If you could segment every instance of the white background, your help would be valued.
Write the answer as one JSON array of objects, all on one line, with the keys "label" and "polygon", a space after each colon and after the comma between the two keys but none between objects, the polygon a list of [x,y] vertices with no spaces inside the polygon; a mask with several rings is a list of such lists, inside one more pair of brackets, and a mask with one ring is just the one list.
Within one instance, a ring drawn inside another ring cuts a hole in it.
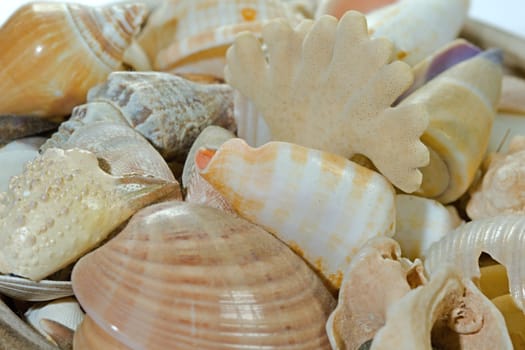
[{"label": "white background", "polygon": [[[475,18],[482,19],[525,37],[525,0],[471,0],[470,15]],[[0,0],[0,23],[3,23],[16,8],[25,3],[30,2],[29,0]],[[93,5],[103,4],[116,1],[102,0],[70,0],[75,2]],[[49,1],[61,1],[59,0],[46,0]],[[450,0],[441,0],[445,2]]]}]

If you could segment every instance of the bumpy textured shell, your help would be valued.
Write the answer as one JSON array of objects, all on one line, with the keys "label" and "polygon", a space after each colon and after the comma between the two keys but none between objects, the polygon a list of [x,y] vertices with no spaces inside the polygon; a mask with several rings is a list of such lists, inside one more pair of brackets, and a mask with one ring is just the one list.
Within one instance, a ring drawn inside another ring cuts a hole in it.
[{"label": "bumpy textured shell", "polygon": [[173,192],[179,186],[164,180],[135,176],[123,177],[114,177],[99,169],[97,158],[91,153],[80,149],[63,150],[51,148],[32,162],[28,163],[24,172],[11,180],[8,192],[0,194],[0,271],[4,273],[12,273],[35,280],[39,280],[66,266],[97,245],[114,229],[142,207]]},{"label": "bumpy textured shell", "polygon": [[501,52],[492,50],[475,56],[452,67],[428,82],[401,102],[400,106],[406,104],[421,103],[426,106],[430,117],[429,126],[421,138],[430,151],[430,164],[420,169],[423,174],[423,181],[418,194],[446,203],[456,200],[465,192],[471,183],[487,149],[492,125],[495,115],[501,89],[502,72],[501,67]]},{"label": "bumpy textured shell", "polygon": [[232,43],[235,35],[243,31],[249,31],[260,33],[263,24],[274,18],[293,18],[292,11],[279,0],[184,0],[168,2],[159,8],[152,15],[146,27],[139,37],[139,41],[146,49],[154,63],[154,68],[161,70],[176,70],[181,66],[197,63],[204,60],[216,59],[224,65],[224,55],[228,46]]},{"label": "bumpy textured shell", "polygon": [[0,97],[0,114],[8,114],[35,115],[51,117],[63,116],[69,114],[73,107],[85,101],[87,91],[93,86],[104,81],[111,71],[122,69],[122,58],[124,53],[147,14],[147,8],[141,4],[119,5],[97,8],[73,4],[69,4],[37,2],[23,6],[10,18],[0,30],[0,67],[0,89],[2,93]]},{"label": "bumpy textured shell", "polygon": [[231,216],[216,209],[189,203],[170,201],[151,206],[137,213],[122,232],[104,246],[85,256],[75,265],[72,276],[75,294],[88,315],[98,326],[129,348],[168,349],[330,349],[324,329],[325,322],[336,302],[321,281],[309,267],[282,243],[260,228],[242,219]]},{"label": "bumpy textured shell", "polygon": [[480,187],[474,190],[469,201],[466,209],[468,214],[471,219],[477,219],[500,215],[521,214],[525,214],[525,203],[523,195],[525,188],[524,176],[525,168],[525,137],[520,136],[512,139],[509,145],[509,149],[507,153],[496,154],[491,157],[488,169],[484,176]]},{"label": "bumpy textured shell", "polygon": [[131,126],[153,144],[166,159],[185,157],[193,142],[204,128],[209,125],[219,125],[234,132],[235,126],[233,115],[233,89],[225,84],[198,84],[167,73],[149,72],[115,72],[109,76],[108,81],[90,90],[88,94],[88,102],[106,102],[114,106]]},{"label": "bumpy textured shell", "polygon": [[223,195],[240,215],[272,232],[303,257],[330,282],[334,288],[339,288],[343,274],[351,259],[368,239],[377,236],[393,236],[395,224],[394,194],[392,187],[384,177],[373,171],[333,154],[282,142],[271,142],[257,149],[250,148],[242,139],[232,139],[223,144],[206,165],[206,152],[197,154],[196,160],[201,176]]}]

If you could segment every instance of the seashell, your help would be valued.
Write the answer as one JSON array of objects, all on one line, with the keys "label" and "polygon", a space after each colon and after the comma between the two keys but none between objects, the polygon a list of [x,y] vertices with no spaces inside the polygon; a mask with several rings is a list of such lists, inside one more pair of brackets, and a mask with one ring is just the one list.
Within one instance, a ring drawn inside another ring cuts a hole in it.
[{"label": "seashell", "polygon": [[523,214],[525,202],[522,195],[525,184],[523,178],[525,155],[525,137],[521,136],[517,136],[512,139],[510,143],[508,152],[494,155],[490,159],[489,167],[482,180],[480,188],[474,190],[468,203],[466,209],[468,216],[473,219],[483,218],[500,215],[513,214]]},{"label": "seashell", "polygon": [[372,37],[377,38],[385,37],[392,41],[395,47],[395,56],[411,65],[415,65],[429,55],[457,37],[466,18],[469,7],[469,0],[401,0],[389,5],[378,9],[367,14],[368,27]]},{"label": "seashell", "polygon": [[92,153],[77,149],[64,151],[59,149],[48,149],[43,155],[27,165],[25,171],[11,180],[8,192],[0,194],[0,272],[11,273],[34,280],[40,280],[72,262],[106,238],[110,232],[142,207],[169,195],[176,190],[177,184],[158,179],[135,176],[115,177],[104,172],[99,168],[97,159]]},{"label": "seashell", "polygon": [[502,88],[501,97],[499,101],[498,110],[502,112],[512,113],[524,115],[525,113],[525,79],[516,76],[504,75],[502,82]]},{"label": "seashell", "polygon": [[507,295],[500,296],[492,300],[494,304],[502,314],[505,320],[507,330],[511,339],[514,349],[521,349],[525,348],[525,315],[522,310],[519,309],[514,302],[511,296],[507,294]]},{"label": "seashell", "polygon": [[400,245],[404,256],[412,260],[417,258],[421,258],[423,254],[433,242],[438,241],[456,227],[461,222],[456,213],[454,216],[447,208],[437,201],[411,195],[399,194],[395,196],[396,218],[396,231],[394,238]]},{"label": "seashell", "polygon": [[500,93],[502,76],[500,51],[490,50],[455,65],[427,83],[402,101],[399,105],[419,103],[425,105],[430,117],[430,124],[420,139],[430,149],[430,164],[420,169],[423,174],[423,182],[417,194],[445,203],[449,203],[457,199],[466,191],[473,180],[476,172],[485,155]]},{"label": "seashell", "polygon": [[233,115],[233,103],[232,88],[225,84],[198,84],[167,73],[151,72],[115,72],[110,75],[107,82],[90,90],[88,94],[88,102],[107,102],[137,131],[153,144],[165,158],[170,159],[175,158],[184,159],[193,142],[204,128],[209,125],[218,125],[230,130],[235,130]]},{"label": "seashell", "polygon": [[0,349],[29,349],[52,350],[60,350],[55,346],[49,342],[27,323],[23,321],[0,299]]},{"label": "seashell", "polygon": [[448,263],[457,267],[465,278],[480,278],[478,259],[482,252],[489,254],[493,259],[505,266],[508,276],[510,293],[519,308],[525,311],[525,279],[521,251],[523,251],[523,231],[524,217],[519,215],[507,215],[475,220],[465,224],[454,230],[441,240],[435,243],[427,250],[424,263],[427,271],[432,274],[443,264]]},{"label": "seashell", "polygon": [[250,148],[242,139],[233,139],[224,143],[217,151],[201,148],[196,155],[196,165],[202,177],[224,196],[238,214],[265,228],[291,247],[300,255],[336,289],[340,286],[343,275],[351,259],[368,239],[378,236],[392,236],[395,228],[395,209],[393,188],[382,175],[336,155],[283,142],[271,142],[257,149]]},{"label": "seashell", "polygon": [[258,111],[254,103],[249,99],[242,95],[239,91],[235,90],[234,93],[234,117],[237,127],[237,135],[248,143],[251,147],[259,147],[272,140],[271,130],[266,122],[262,113]]},{"label": "seashell", "polygon": [[186,191],[185,201],[189,202],[203,204],[234,214],[235,212],[226,199],[205,180],[200,175],[195,166],[195,156],[198,150],[203,147],[216,149],[226,141],[236,136],[228,130],[215,126],[209,126],[202,131],[193,144],[189,152],[184,165],[182,176],[182,183]]},{"label": "seashell", "polygon": [[134,215],[124,230],[105,245],[80,259],[74,267],[72,278],[75,294],[88,316],[88,326],[81,325],[75,336],[75,350],[79,342],[92,336],[86,333],[92,322],[128,348],[171,349],[278,349],[285,348],[308,349],[330,349],[324,328],[327,317],[335,305],[335,300],[313,271],[281,242],[257,226],[213,208],[183,202],[171,201],[150,206]]},{"label": "seashell", "polygon": [[[167,1],[153,13],[138,40],[148,54],[155,70],[181,72],[207,73],[222,76],[225,63],[225,56],[226,50],[233,41],[236,34],[245,31],[260,33],[263,25],[271,19],[280,18],[298,19],[301,14],[293,12],[291,8],[279,0],[183,0],[179,1]],[[209,16],[213,13],[218,15]]]},{"label": "seashell", "polygon": [[506,329],[505,322],[502,316],[496,308],[477,288],[470,280],[461,279],[459,274],[448,266],[443,266],[430,280],[426,285],[410,291],[389,309],[387,313],[385,326],[378,331],[372,342],[371,350],[402,349],[419,349],[430,350],[435,348],[440,349],[512,349],[512,344]]},{"label": "seashell", "polygon": [[101,349],[124,350],[132,350],[120,342],[98,326],[87,314],[74,335],[74,349]]},{"label": "seashell", "polygon": [[402,257],[399,244],[391,238],[382,237],[370,240],[353,259],[345,275],[341,289],[337,306],[328,319],[326,329],[333,349],[357,349],[368,340],[373,338],[376,332],[384,326],[387,310],[413,288],[426,283],[421,262],[418,260],[413,263]]},{"label": "seashell", "polygon": [[[49,320],[54,321],[73,331],[77,329],[78,325],[83,321],[84,314],[75,298],[71,297],[58,299],[48,303],[40,303],[32,305],[24,314],[26,321],[48,339],[49,341],[54,342],[53,338],[54,334],[48,334],[45,329],[45,323],[49,321]],[[40,324],[44,322],[44,327]]]},{"label": "seashell", "polygon": [[486,266],[480,268],[479,288],[489,299],[493,299],[502,295],[508,294],[509,292],[508,287],[509,283],[506,271],[505,266],[498,264],[494,264]]},{"label": "seashell", "polygon": [[0,145],[7,143],[13,140],[38,134],[42,132],[49,131],[58,128],[58,123],[38,117],[28,116],[6,115],[0,115]]},{"label": "seashell", "polygon": [[73,295],[73,290],[70,281],[48,280],[34,281],[20,277],[8,275],[0,275],[0,294],[8,296],[15,299],[30,301],[45,301],[57,299]]},{"label": "seashell", "polygon": [[335,17],[339,19],[348,11],[352,10],[360,12],[365,14],[370,12],[381,8],[385,6],[396,2],[396,0],[320,0],[314,17],[318,18],[323,15],[330,15]]},{"label": "seashell", "polygon": [[[34,159],[38,154],[39,143],[43,143],[43,141],[35,141],[38,140],[45,140],[44,138],[38,137],[33,137],[10,142],[10,143],[0,149],[0,164],[2,164],[2,171],[0,171],[0,192],[4,192],[8,190],[9,178],[22,172],[25,164],[29,161]],[[32,145],[33,141],[37,143],[37,145]]]},{"label": "seashell", "polygon": [[[67,121],[62,123],[58,131],[43,145],[42,150],[50,148],[60,148],[65,150],[75,148],[83,149],[92,152],[98,158],[103,170],[115,176],[136,175],[156,178],[172,182],[176,182],[174,175],[163,158],[146,139],[127,124],[120,115],[116,115],[114,109],[106,103],[92,103],[75,107],[71,118]],[[182,198],[181,194],[178,198]]]},{"label": "seashell", "polygon": [[[139,4],[117,5],[97,8],[79,5],[46,2],[26,4],[13,14],[0,30],[0,45],[3,49],[0,58],[0,66],[7,67],[0,72],[0,89],[2,93],[0,100],[0,114],[32,115],[46,117],[57,117],[69,115],[73,107],[85,101],[87,91],[93,86],[104,81],[109,73],[116,70],[123,69],[122,62],[123,55],[147,14],[146,6]],[[23,93],[30,90],[30,95]]]}]

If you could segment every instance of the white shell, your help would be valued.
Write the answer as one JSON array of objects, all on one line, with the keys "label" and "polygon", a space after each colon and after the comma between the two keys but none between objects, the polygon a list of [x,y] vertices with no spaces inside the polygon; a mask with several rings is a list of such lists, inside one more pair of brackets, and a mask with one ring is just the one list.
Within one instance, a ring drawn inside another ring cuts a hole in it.
[{"label": "white shell", "polygon": [[9,179],[13,176],[22,173],[25,164],[29,161],[33,160],[38,154],[38,149],[45,140],[45,138],[39,137],[33,137],[14,141],[13,141],[1,148],[0,149],[0,164],[2,164],[2,168],[0,171],[0,192],[4,192],[8,190]]}]

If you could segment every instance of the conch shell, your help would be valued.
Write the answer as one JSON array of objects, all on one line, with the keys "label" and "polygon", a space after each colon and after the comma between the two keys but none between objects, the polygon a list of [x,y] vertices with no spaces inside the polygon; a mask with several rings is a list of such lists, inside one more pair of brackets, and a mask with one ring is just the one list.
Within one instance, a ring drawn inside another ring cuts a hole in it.
[{"label": "conch shell", "polygon": [[[268,20],[276,18],[294,18],[300,14],[294,14],[291,8],[279,0],[180,0],[178,1],[166,1],[152,13],[145,28],[139,36],[138,40],[149,56],[155,70],[182,72],[193,72],[206,73],[222,76],[226,50],[233,41],[236,34],[245,31],[260,33],[262,27]],[[220,13],[220,15],[209,16],[215,13]]]},{"label": "conch shell", "polygon": [[202,130],[209,125],[218,125],[232,131],[236,130],[233,115],[233,89],[225,84],[199,84],[168,73],[152,72],[115,72],[110,75],[107,82],[91,89],[88,94],[88,110],[92,102],[103,102],[109,104],[114,109],[114,113],[124,120],[132,127],[152,143],[155,148],[167,159],[184,158],[194,141]]},{"label": "conch shell", "polygon": [[382,175],[336,155],[284,142],[270,142],[256,149],[251,148],[242,139],[230,139],[217,150],[201,149],[196,156],[196,165],[202,177],[224,196],[238,214],[265,228],[286,243],[314,267],[335,289],[339,288],[343,274],[351,259],[368,239],[378,236],[393,236],[395,227],[394,189]]},{"label": "conch shell", "polygon": [[78,149],[64,150],[52,148],[26,166],[24,173],[11,179],[8,193],[0,193],[0,272],[11,273],[34,280],[40,280],[74,261],[101,242],[114,229],[142,207],[175,191],[178,184],[159,179],[136,176],[116,177],[107,174],[99,168],[97,159],[92,153]]},{"label": "conch shell", "polygon": [[472,219],[476,219],[500,215],[513,214],[525,214],[525,204],[523,193],[525,186],[524,178],[525,166],[525,137],[521,136],[516,136],[511,140],[507,153],[491,155],[488,169],[483,178],[480,188],[474,190],[466,208],[468,216]]},{"label": "conch shell", "polygon": [[124,52],[139,29],[147,13],[147,8],[140,4],[118,5],[96,8],[74,4],[37,2],[25,5],[15,12],[0,30],[0,64],[3,68],[0,72],[0,114],[34,115],[51,118],[63,117],[69,114],[73,107],[84,102],[88,91],[91,87],[104,81],[110,72],[124,68],[122,62]]},{"label": "conch shell", "polygon": [[75,334],[75,348],[91,335],[87,333],[93,323],[126,347],[156,349],[281,349],[292,345],[298,349],[330,349],[324,326],[329,314],[335,305],[335,300],[314,272],[296,255],[281,242],[257,226],[213,208],[184,202],[170,201],[151,206],[134,215],[124,230],[105,245],[80,259],[74,267],[72,277],[75,294],[89,317],[86,325],[82,324]]}]

